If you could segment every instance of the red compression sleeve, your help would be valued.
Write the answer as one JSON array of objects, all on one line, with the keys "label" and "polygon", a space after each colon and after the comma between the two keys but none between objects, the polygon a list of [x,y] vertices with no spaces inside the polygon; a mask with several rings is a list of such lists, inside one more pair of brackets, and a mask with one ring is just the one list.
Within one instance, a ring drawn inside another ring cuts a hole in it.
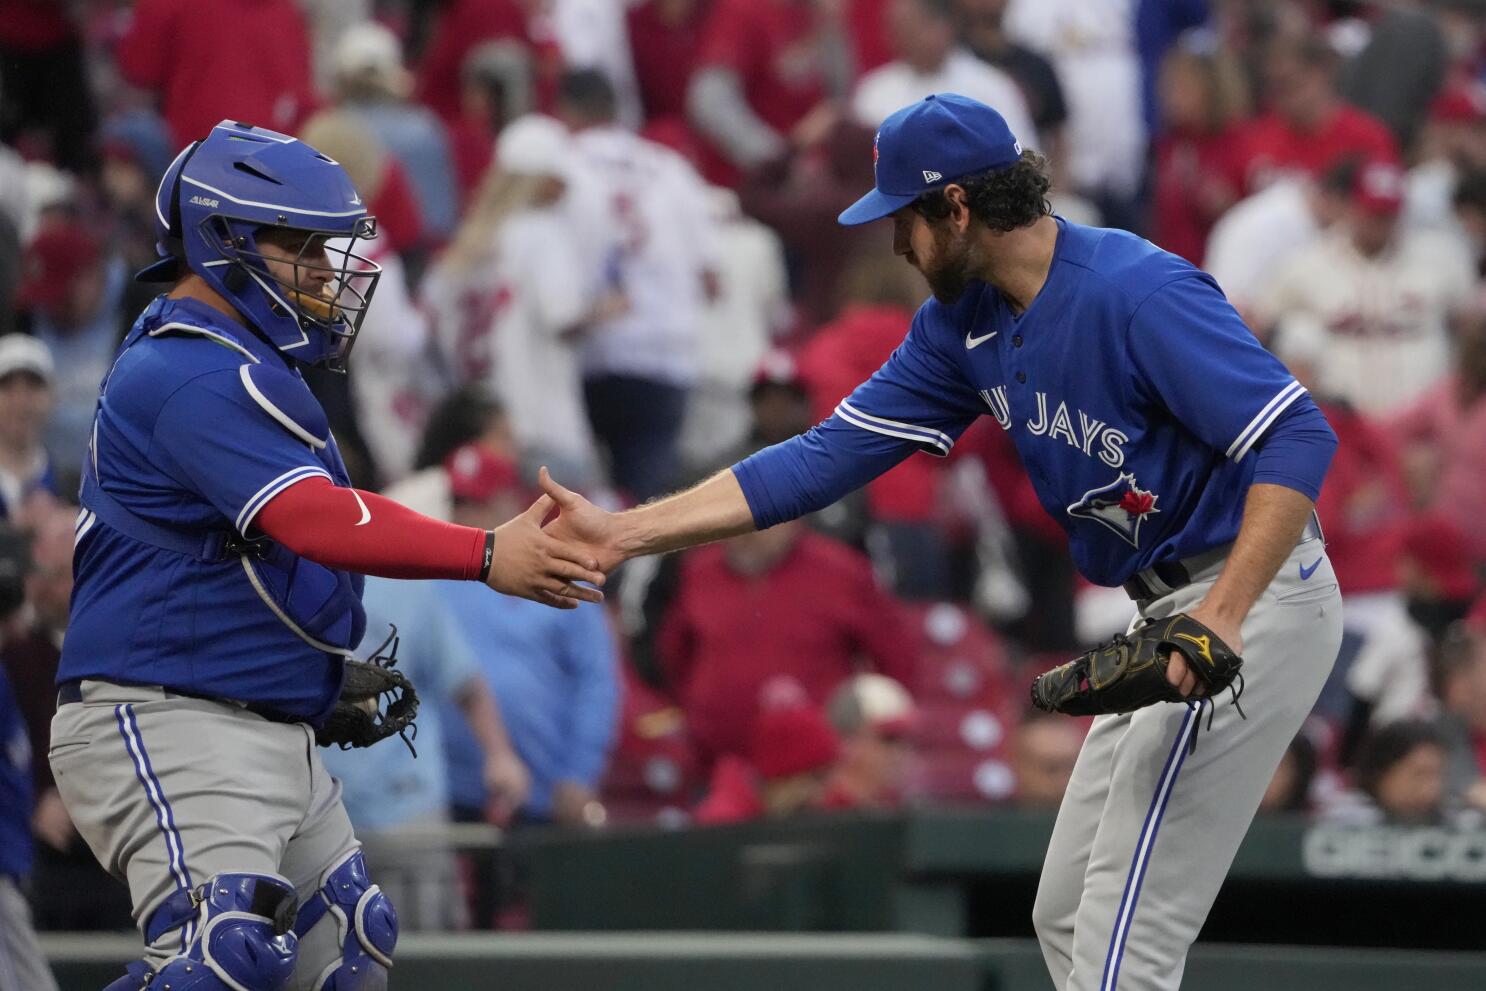
[{"label": "red compression sleeve", "polygon": [[447,578],[478,581],[484,567],[488,531],[452,524],[424,516],[375,493],[336,486],[324,477],[311,477],[288,487],[268,502],[258,513],[253,523],[263,532],[298,555],[331,568],[384,577],[403,579]]}]

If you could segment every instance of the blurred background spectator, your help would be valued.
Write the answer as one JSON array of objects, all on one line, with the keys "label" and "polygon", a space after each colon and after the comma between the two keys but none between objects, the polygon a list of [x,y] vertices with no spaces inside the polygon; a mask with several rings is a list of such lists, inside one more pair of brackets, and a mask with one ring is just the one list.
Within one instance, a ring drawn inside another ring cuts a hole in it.
[{"label": "blurred background spectator", "polygon": [[[403,65],[400,42],[390,30],[375,22],[356,24],[341,39],[333,53],[335,103],[354,114],[408,178],[415,195],[421,235],[435,246],[451,236],[457,221],[458,196],[450,150],[443,125],[429,109],[412,101],[413,78]],[[370,203],[375,198],[366,190],[360,190]],[[402,236],[419,242],[411,230]]]},{"label": "blurred background spectator", "polygon": [[121,259],[106,255],[96,232],[80,221],[58,218],[42,225],[26,248],[25,271],[16,297],[27,329],[51,354],[53,371],[50,383],[55,401],[44,439],[49,450],[56,454],[58,467],[69,482],[75,482],[89,438],[98,388],[113,359],[116,348],[133,317],[122,312],[123,291],[127,276]]},{"label": "blurred background spectator", "polygon": [[416,737],[421,753],[415,753],[412,739],[365,752],[329,749],[324,753],[325,767],[342,782],[342,798],[372,870],[399,909],[399,924],[411,931],[467,928],[469,917],[461,900],[454,851],[440,828],[452,822],[445,711],[460,712],[480,755],[480,778],[486,797],[484,816],[493,822],[505,824],[526,799],[530,779],[506,732],[489,687],[439,582],[409,582],[369,577],[364,595],[369,633],[363,646],[367,657],[392,661],[416,685],[421,701]]},{"label": "blurred background spectator", "polygon": [[[291,134],[314,104],[310,41],[303,12],[293,0],[137,0],[115,51],[118,71],[125,81],[156,96],[177,148],[202,137],[224,116]],[[69,119],[75,111],[68,105],[55,119]],[[199,30],[209,23],[211,31]]]},{"label": "blurred background spectator", "polygon": [[1453,370],[1442,375],[1393,424],[1403,450],[1403,465],[1415,504],[1434,508],[1457,526],[1474,562],[1486,561],[1486,537],[1480,533],[1479,512],[1486,503],[1486,310],[1477,305],[1457,320]]},{"label": "blurred background spectator", "polygon": [[644,502],[674,484],[680,471],[678,444],[689,389],[697,374],[697,345],[703,302],[716,292],[717,241],[707,193],[701,178],[678,153],[618,127],[614,89],[602,74],[591,70],[568,73],[560,83],[558,114],[573,131],[573,170],[593,191],[585,240],[604,278],[604,288],[623,297],[624,305],[610,308],[593,321],[583,349],[584,390],[593,430],[607,451],[614,485],[636,502]]},{"label": "blurred background spectator", "polygon": [[85,171],[93,166],[94,95],[89,83],[85,49],[78,19],[68,5],[15,0],[7,0],[0,4],[0,92],[5,96],[0,104],[0,141],[27,149],[33,157],[46,158],[71,171]]},{"label": "blurred background spectator", "polygon": [[1064,161],[1064,127],[1068,118],[1068,110],[1059,76],[1048,59],[1034,49],[1016,42],[1006,31],[1005,18],[1009,0],[959,0],[957,6],[961,16],[960,33],[966,47],[976,56],[1010,76],[1020,88],[1039,140],[1037,147],[1057,169]]},{"label": "blurred background spectator", "polygon": [[[803,695],[801,687],[785,679],[772,683],[774,697],[766,699],[752,719],[746,750],[722,758],[715,766],[709,790],[695,811],[695,821],[703,825],[722,824],[760,818],[785,818],[822,806],[840,751],[840,740],[828,719]],[[840,796],[843,801],[849,797],[843,791]]]},{"label": "blurred background spectator", "polygon": [[1246,189],[1252,192],[1290,174],[1315,175],[1329,165],[1349,156],[1369,161],[1386,162],[1397,160],[1397,146],[1386,126],[1366,112],[1343,101],[1335,80],[1342,57],[1327,39],[1316,33],[1275,42],[1263,59],[1263,92],[1270,109],[1256,117],[1238,151],[1237,172]]},{"label": "blurred background spectator", "polygon": [[1317,748],[1303,730],[1287,749],[1261,801],[1259,811],[1266,814],[1305,814],[1312,810],[1311,793],[1318,766]]},{"label": "blurred background spectator", "polygon": [[[493,601],[473,583],[434,582],[478,668],[494,694],[511,743],[530,775],[530,787],[524,799],[507,812],[525,822],[555,822],[570,826],[600,826],[606,817],[596,791],[614,741],[619,706],[617,669],[612,635],[603,609],[581,607],[571,615],[511,597]],[[452,522],[489,529],[506,521],[529,504],[528,491],[520,482],[513,463],[474,445],[455,450],[448,462],[453,500]],[[479,821],[488,816],[490,803],[505,799],[491,787],[488,750],[470,719],[451,716],[446,741],[456,817]]]},{"label": "blurred background spectator", "polygon": [[781,675],[794,678],[817,707],[866,659],[876,669],[905,683],[913,680],[913,658],[899,606],[877,586],[867,558],[795,521],[688,553],[683,560],[675,594],[660,624],[657,642],[666,690],[678,701],[704,759],[748,753],[749,730],[767,684]]},{"label": "blurred background spectator", "polygon": [[1438,728],[1428,721],[1404,720],[1381,727],[1364,741],[1358,754],[1355,772],[1356,792],[1341,796],[1326,815],[1333,820],[1357,824],[1435,825],[1444,821],[1446,792],[1445,785],[1446,753],[1444,738]]},{"label": "blurred background spectator", "polygon": [[826,715],[840,742],[839,762],[822,803],[829,808],[892,808],[902,804],[912,774],[912,744],[917,714],[912,698],[903,684],[887,676],[868,672],[851,677],[833,692],[826,706]]},{"label": "blurred background spectator", "polygon": [[1063,87],[1069,114],[1066,135],[1066,186],[1095,202],[1107,223],[1142,230],[1141,191],[1146,154],[1147,128],[1142,108],[1140,67],[1134,43],[1135,7],[1133,0],[1011,0],[1006,15],[1006,29],[1011,38],[1050,59]]},{"label": "blurred background spectator", "polygon": [[0,335],[0,520],[17,516],[30,495],[38,491],[58,494],[58,485],[52,461],[43,441],[55,401],[52,388],[55,372],[50,353],[44,344],[34,338],[18,334]]},{"label": "blurred background spectator", "polygon": [[1348,209],[1330,232],[1290,257],[1264,297],[1264,311],[1279,318],[1278,335],[1317,335],[1311,351],[1318,392],[1374,416],[1396,413],[1420,396],[1448,368],[1451,346],[1445,319],[1453,308],[1465,302],[1476,281],[1470,266],[1454,242],[1435,232],[1416,232],[1400,228],[1399,217],[1404,197],[1404,173],[1389,161],[1369,161],[1357,169]]},{"label": "blurred background spectator", "polygon": [[687,90],[687,110],[690,123],[709,144],[709,179],[731,185],[742,172],[783,156],[792,143],[808,145],[841,114],[839,102],[848,97],[855,63],[849,32],[841,19],[842,4],[827,0],[714,0]]},{"label": "blurred background spectator", "polygon": [[1025,719],[1018,728],[1012,747],[1012,769],[1015,781],[1015,803],[1024,808],[1055,809],[1060,802],[1071,776],[1087,727],[1086,722],[1052,718],[1046,713],[1037,712]]},{"label": "blurred background spectator", "polygon": [[888,33],[895,60],[865,73],[857,83],[852,98],[852,110],[859,123],[874,129],[896,110],[936,93],[952,91],[998,108],[1024,148],[1042,148],[1020,88],[1010,75],[960,46],[956,0],[893,0],[886,6]]},{"label": "blurred background spectator", "polygon": [[1228,53],[1218,48],[1210,34],[1193,32],[1168,52],[1161,64],[1157,90],[1163,129],[1154,146],[1152,236],[1159,244],[1200,266],[1208,236],[1215,221],[1240,198],[1244,178],[1234,170],[1237,146],[1242,139],[1241,124],[1247,112],[1247,96],[1239,68]]},{"label": "blurred background spectator", "polygon": [[434,315],[434,331],[443,368],[454,383],[483,382],[501,403],[529,476],[542,464],[582,489],[599,488],[604,477],[583,394],[580,337],[589,322],[624,306],[617,296],[605,294],[583,244],[577,216],[594,202],[575,187],[573,142],[564,127],[552,118],[527,114],[501,133],[499,152],[455,238],[425,282],[426,309]]}]

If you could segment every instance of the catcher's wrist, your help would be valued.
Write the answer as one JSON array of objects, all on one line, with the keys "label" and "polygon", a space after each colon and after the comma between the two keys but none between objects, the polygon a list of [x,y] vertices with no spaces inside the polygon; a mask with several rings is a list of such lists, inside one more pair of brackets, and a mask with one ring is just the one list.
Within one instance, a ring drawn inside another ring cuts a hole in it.
[{"label": "catcher's wrist", "polygon": [[488,528],[485,532],[483,555],[479,573],[479,581],[488,583],[493,564],[495,541],[495,531]]}]

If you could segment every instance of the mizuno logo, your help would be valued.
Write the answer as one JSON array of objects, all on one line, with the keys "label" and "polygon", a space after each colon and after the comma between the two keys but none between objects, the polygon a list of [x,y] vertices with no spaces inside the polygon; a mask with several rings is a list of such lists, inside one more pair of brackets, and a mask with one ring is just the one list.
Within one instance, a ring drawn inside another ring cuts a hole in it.
[{"label": "mizuno logo", "polygon": [[1189,641],[1197,646],[1199,654],[1210,666],[1215,666],[1210,650],[1210,639],[1209,635],[1195,636],[1183,633],[1175,633],[1173,638]]},{"label": "mizuno logo", "polygon": [[922,174],[926,183],[931,183],[941,180],[943,177],[942,173],[935,171],[923,170]]},{"label": "mizuno logo", "polygon": [[985,335],[978,337],[974,337],[967,332],[965,343],[966,349],[973,349],[988,340],[997,336],[998,331],[993,331]]},{"label": "mizuno logo", "polygon": [[369,510],[356,489],[352,488],[351,491],[357,503],[360,507],[362,515],[360,520],[354,526],[362,526],[370,521],[371,515]]},{"label": "mizuno logo", "polygon": [[193,195],[188,202],[194,205],[203,206],[211,208],[215,208],[219,207],[219,200],[199,195]]},{"label": "mizuno logo", "polygon": [[1308,567],[1302,563],[1299,565],[1300,577],[1302,581],[1308,580],[1315,572],[1321,563],[1322,558],[1318,558]]}]

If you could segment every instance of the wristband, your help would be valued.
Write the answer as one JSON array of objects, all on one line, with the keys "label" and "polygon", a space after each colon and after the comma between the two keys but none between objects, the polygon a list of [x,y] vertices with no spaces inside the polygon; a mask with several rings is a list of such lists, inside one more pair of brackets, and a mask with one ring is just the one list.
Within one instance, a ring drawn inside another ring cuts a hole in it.
[{"label": "wristband", "polygon": [[479,576],[482,582],[488,582],[492,567],[495,542],[495,530],[486,530],[483,558]]}]

